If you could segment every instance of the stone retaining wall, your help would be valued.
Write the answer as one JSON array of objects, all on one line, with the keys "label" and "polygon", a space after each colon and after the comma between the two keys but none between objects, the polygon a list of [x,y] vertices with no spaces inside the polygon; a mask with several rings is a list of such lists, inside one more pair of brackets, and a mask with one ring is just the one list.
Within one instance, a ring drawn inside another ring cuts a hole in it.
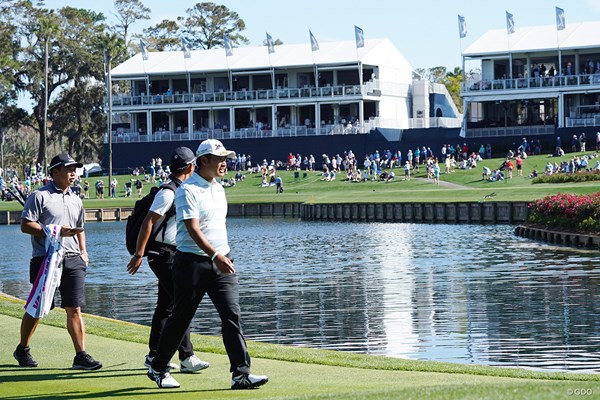
[{"label": "stone retaining wall", "polygon": [[548,243],[571,246],[578,247],[582,247],[600,249],[600,236],[595,235],[571,232],[562,232],[549,230],[541,228],[526,226],[519,226],[515,228],[515,234],[522,237]]},{"label": "stone retaining wall", "polygon": [[337,204],[302,204],[300,219],[308,221],[343,221],[366,222],[402,222],[425,223],[526,223],[528,211],[527,203],[494,202],[482,203],[383,203],[367,204],[363,203]]},{"label": "stone retaining wall", "polygon": [[[297,218],[307,221],[383,222],[442,223],[526,223],[528,210],[526,202],[478,202],[470,203],[463,203],[355,203],[333,204],[279,203],[229,204],[228,216],[233,217],[282,217]],[[85,209],[85,221],[124,221],[132,213],[133,207],[118,208]],[[21,212],[6,212],[0,212],[0,224],[19,224]]]}]

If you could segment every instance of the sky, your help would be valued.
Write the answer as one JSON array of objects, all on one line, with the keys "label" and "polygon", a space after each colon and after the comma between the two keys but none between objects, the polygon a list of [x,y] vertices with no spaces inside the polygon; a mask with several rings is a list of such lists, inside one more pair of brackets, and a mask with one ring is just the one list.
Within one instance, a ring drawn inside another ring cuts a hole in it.
[{"label": "sky", "polygon": [[[365,38],[389,38],[414,68],[428,68],[444,66],[451,70],[462,64],[461,52],[488,30],[506,28],[505,11],[513,13],[516,29],[520,26],[555,25],[555,6],[565,9],[566,23],[600,21],[600,0],[561,0],[557,1],[539,0],[509,0],[497,1],[475,0],[431,0],[427,1],[403,0],[354,1],[346,0],[213,0],[217,4],[221,4],[236,12],[245,21],[246,30],[242,32],[250,41],[249,46],[260,46],[265,39],[267,31],[274,39],[279,39],[285,44],[309,43],[309,29],[314,34],[319,43],[344,40],[354,40],[354,25],[363,29]],[[131,28],[134,33],[165,19],[175,20],[179,16],[186,16],[185,10],[200,2],[176,0],[141,0],[143,4],[151,9],[151,19],[137,22]],[[114,2],[110,0],[93,1],[83,0],[45,0],[46,8],[57,9],[67,6],[90,9],[105,14],[109,23],[115,23]],[[467,36],[461,40],[458,33],[458,13],[466,18]]]}]

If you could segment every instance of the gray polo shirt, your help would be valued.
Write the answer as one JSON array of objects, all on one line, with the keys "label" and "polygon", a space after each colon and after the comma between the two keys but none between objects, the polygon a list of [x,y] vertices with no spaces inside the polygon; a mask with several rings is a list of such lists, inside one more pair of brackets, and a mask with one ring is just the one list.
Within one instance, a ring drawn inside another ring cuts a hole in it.
[{"label": "gray polo shirt", "polygon": [[[27,198],[21,218],[29,221],[38,222],[43,225],[53,224],[74,227],[84,227],[84,212],[82,203],[80,198],[69,189],[65,192],[57,188],[53,182],[51,182],[35,191]],[[31,236],[33,250],[32,257],[45,256],[45,237]],[[73,237],[63,237],[62,243],[67,253],[80,253],[78,240],[76,236]]]}]

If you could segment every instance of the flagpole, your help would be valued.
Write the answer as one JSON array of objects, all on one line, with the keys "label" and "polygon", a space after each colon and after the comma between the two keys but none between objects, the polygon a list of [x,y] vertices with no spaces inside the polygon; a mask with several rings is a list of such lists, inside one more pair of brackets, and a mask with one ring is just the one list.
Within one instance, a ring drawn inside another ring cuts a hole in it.
[{"label": "flagpole", "polygon": [[559,68],[559,75],[562,75],[562,56],[560,46],[559,31],[563,29],[565,29],[565,27],[559,25],[562,21],[560,20],[560,16],[559,14],[563,13],[562,16],[564,19],[564,10],[560,9],[557,7],[555,7],[557,21],[556,22],[557,27],[556,28],[557,42],[557,46],[559,62],[558,64]]},{"label": "flagpole", "polygon": [[358,30],[359,28],[362,33],[362,29],[361,29],[356,26],[355,27],[355,32],[356,50],[358,69],[359,79],[359,83],[362,92],[362,89],[363,81],[362,66],[359,55],[359,47],[358,38],[356,37],[357,33],[357,28]]},{"label": "flagpole", "polygon": [[310,41],[311,53],[311,57],[313,64],[313,71],[315,78],[315,83],[317,88],[319,87],[318,84],[318,69],[314,59],[314,52],[319,49],[318,43],[316,39],[310,30],[309,31]]},{"label": "flagpole", "polygon": [[514,24],[514,20],[512,20],[512,14],[508,13],[508,11],[506,11],[507,35],[507,49],[509,57],[509,69],[510,79],[514,79],[513,73],[513,69],[512,56],[510,49],[510,36],[514,31],[514,27],[512,27],[512,24]]},{"label": "flagpole", "polygon": [[271,72],[272,88],[274,91],[275,87],[275,78],[274,69],[272,65],[271,58],[270,56],[271,52],[272,39],[268,33],[267,34],[267,41],[268,59]]},{"label": "flagpole", "polygon": [[226,64],[228,72],[229,87],[229,91],[231,92],[233,91],[232,84],[232,75],[231,70],[229,66],[228,60],[228,56],[226,54]]},{"label": "flagpole", "polygon": [[[148,75],[145,67],[145,63],[149,56],[148,51],[146,45],[143,41],[144,40],[140,39],[140,46],[142,57],[142,64],[145,78],[146,90],[146,96],[150,96],[150,84]],[[143,100],[142,103],[143,105]]]},{"label": "flagpole", "polygon": [[465,35],[467,34],[466,23],[464,17],[459,14],[458,17],[459,39],[459,45],[461,57],[462,74],[461,72],[463,85],[466,79],[465,68],[465,62],[463,54],[462,39],[467,36]]}]

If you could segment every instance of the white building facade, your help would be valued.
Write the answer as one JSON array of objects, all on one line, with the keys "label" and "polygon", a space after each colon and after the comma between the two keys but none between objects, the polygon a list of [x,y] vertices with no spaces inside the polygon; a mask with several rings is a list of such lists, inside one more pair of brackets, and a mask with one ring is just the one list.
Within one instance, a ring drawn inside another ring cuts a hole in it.
[{"label": "white building facade", "polygon": [[464,101],[466,137],[519,136],[541,135],[554,133],[557,128],[566,128],[600,126],[600,22],[569,23],[564,30],[558,30],[555,25],[517,28],[512,35],[504,29],[488,31],[463,52],[463,62],[480,61],[479,72],[463,84],[461,92]]},{"label": "white building facade", "polygon": [[[113,89],[113,142],[123,142],[250,138],[367,133],[376,128],[406,129],[415,125],[414,119],[419,118],[419,127],[435,126],[439,124],[459,125],[456,107],[435,106],[433,97],[423,95],[417,104],[412,104],[413,68],[389,39],[365,40],[365,46],[357,49],[354,41],[321,43],[318,50],[312,51],[309,44],[275,46],[271,54],[266,46],[235,48],[229,57],[223,48],[189,52],[188,58],[183,51],[149,52],[147,59],[138,54],[111,70]],[[420,91],[440,92],[441,104],[447,104],[450,98],[446,90],[427,83]],[[117,85],[118,80],[127,83]]]}]

